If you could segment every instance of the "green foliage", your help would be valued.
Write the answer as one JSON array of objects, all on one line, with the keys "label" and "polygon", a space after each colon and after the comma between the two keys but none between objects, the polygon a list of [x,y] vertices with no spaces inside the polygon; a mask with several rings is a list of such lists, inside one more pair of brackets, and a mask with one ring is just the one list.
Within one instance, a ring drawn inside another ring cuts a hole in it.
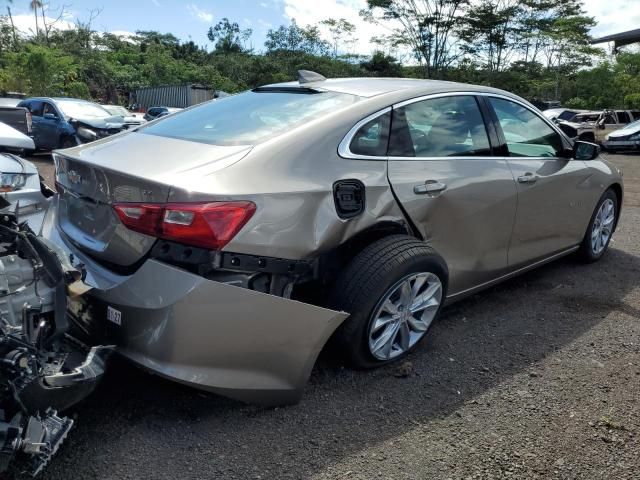
[{"label": "green foliage", "polygon": [[[30,95],[61,95],[93,99],[100,102],[126,104],[130,92],[141,86],[195,83],[232,93],[266,84],[294,80],[299,69],[315,70],[328,77],[348,77],[361,76],[435,78],[498,87],[532,99],[548,100],[557,99],[574,108],[640,108],[640,53],[621,53],[613,61],[600,61],[588,43],[588,33],[595,21],[584,15],[580,0],[369,0],[361,14],[369,21],[376,22],[392,19],[399,28],[375,40],[377,51],[367,58],[350,53],[356,34],[354,25],[343,19],[327,19],[318,26],[299,26],[295,21],[268,31],[264,55],[245,48],[252,32],[225,18],[209,29],[208,36],[213,45],[213,52],[191,41],[183,42],[170,33],[139,31],[131,38],[95,32],[87,24],[65,31],[52,30],[30,38],[15,35],[8,17],[0,16],[0,91],[20,91]],[[410,65],[403,65],[396,60],[398,48],[411,51],[414,57]]]}]

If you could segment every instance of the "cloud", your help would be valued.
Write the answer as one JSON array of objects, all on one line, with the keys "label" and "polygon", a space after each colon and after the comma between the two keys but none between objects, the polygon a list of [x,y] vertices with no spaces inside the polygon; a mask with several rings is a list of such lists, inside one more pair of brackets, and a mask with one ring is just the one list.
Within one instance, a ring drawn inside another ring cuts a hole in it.
[{"label": "cloud", "polygon": [[[13,21],[17,30],[26,35],[34,35],[36,31],[36,22],[33,14],[19,14],[17,15],[13,15]],[[45,15],[46,23],[50,25],[53,24],[53,28],[59,30],[69,30],[74,29],[75,25],[71,18],[67,16],[56,21],[56,19]],[[42,22],[42,18],[39,14],[38,22],[38,26],[41,30],[43,26]]]},{"label": "cloud", "polygon": [[187,9],[190,15],[195,18],[204,23],[208,23],[208,24],[212,23],[214,16],[213,14],[200,8],[194,4],[188,4]]},{"label": "cloud", "polygon": [[355,25],[356,29],[355,35],[356,41],[353,47],[354,53],[365,54],[371,54],[375,48],[370,41],[371,37],[381,35],[380,27],[364,21],[359,15],[359,11],[367,6],[366,0],[322,0],[322,8],[318,8],[319,0],[283,0],[285,18],[296,20],[297,24],[302,26],[311,25],[317,25],[325,38],[330,40],[329,30],[318,23],[329,18],[343,18]]},{"label": "cloud", "polygon": [[638,0],[584,0],[584,7],[588,14],[594,17],[598,24],[591,32],[592,36],[598,37],[621,32],[638,28],[640,25],[640,8],[638,8]]}]

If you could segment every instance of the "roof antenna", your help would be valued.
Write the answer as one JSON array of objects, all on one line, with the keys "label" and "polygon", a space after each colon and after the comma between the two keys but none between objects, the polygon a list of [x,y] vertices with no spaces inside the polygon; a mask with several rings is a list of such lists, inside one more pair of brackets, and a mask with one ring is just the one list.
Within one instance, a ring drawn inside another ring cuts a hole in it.
[{"label": "roof antenna", "polygon": [[302,84],[314,82],[325,81],[326,77],[318,73],[312,71],[304,70],[298,70],[298,83]]}]

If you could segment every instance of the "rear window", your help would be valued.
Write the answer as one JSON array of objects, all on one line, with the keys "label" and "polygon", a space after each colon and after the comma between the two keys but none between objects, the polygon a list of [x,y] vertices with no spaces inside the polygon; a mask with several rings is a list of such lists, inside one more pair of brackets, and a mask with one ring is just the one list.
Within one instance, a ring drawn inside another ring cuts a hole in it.
[{"label": "rear window", "polygon": [[626,124],[627,124],[631,121],[630,120],[628,113],[620,111],[617,112],[619,123]]},{"label": "rear window", "polygon": [[203,143],[226,146],[231,145],[255,145],[309,122],[344,108],[358,101],[359,97],[352,95],[333,92],[310,93],[270,92],[247,92],[217,100],[189,109],[137,130],[142,133]]},{"label": "rear window", "polygon": [[576,116],[577,112],[568,110],[567,110],[558,115],[558,119],[563,120],[570,120],[574,117]]}]

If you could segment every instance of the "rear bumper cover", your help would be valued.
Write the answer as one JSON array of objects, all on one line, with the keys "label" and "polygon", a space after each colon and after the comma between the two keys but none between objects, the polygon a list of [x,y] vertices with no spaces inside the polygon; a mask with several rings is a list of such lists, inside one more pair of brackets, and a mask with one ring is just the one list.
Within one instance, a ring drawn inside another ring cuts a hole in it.
[{"label": "rear bumper cover", "polygon": [[298,402],[319,353],[334,330],[347,318],[347,314],[292,300],[212,281],[156,260],[147,260],[132,276],[117,277],[77,251],[62,239],[55,225],[55,208],[50,208],[43,226],[43,235],[82,261],[88,270],[87,281],[93,288],[88,298],[91,327],[105,336],[101,341],[114,343],[122,355],[164,377],[243,401],[271,405]]}]

